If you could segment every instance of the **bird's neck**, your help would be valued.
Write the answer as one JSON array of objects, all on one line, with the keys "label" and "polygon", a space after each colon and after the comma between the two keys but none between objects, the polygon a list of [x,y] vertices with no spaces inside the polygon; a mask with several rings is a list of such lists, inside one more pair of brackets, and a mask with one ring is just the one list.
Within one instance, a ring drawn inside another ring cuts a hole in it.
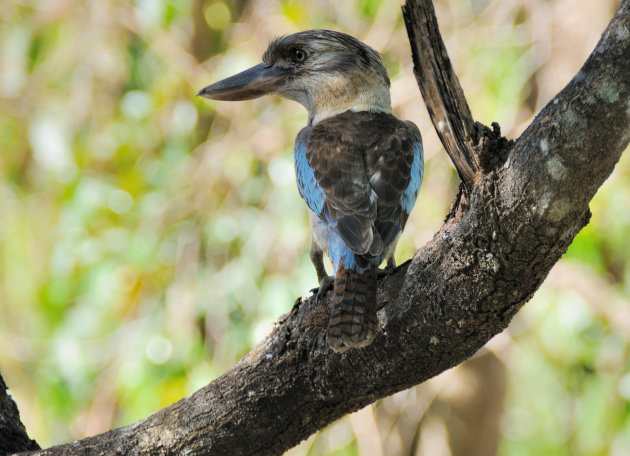
[{"label": "bird's neck", "polygon": [[373,98],[367,99],[359,99],[349,100],[346,102],[323,105],[318,106],[318,108],[311,111],[309,109],[309,124],[314,125],[323,120],[337,115],[347,111],[359,112],[363,111],[391,113],[391,107],[390,103],[375,103]]},{"label": "bird's neck", "polygon": [[363,111],[391,113],[391,103],[389,87],[379,81],[361,79],[355,80],[340,77],[334,78],[328,76],[323,84],[316,84],[320,89],[311,92],[307,103],[303,103],[309,112],[309,124],[314,125],[327,118],[349,111]]}]

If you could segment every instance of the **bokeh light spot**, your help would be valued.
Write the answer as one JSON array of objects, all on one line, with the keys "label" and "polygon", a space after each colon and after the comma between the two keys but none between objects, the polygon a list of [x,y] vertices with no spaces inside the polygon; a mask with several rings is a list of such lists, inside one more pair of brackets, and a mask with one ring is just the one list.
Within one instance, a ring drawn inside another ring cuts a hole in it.
[{"label": "bokeh light spot", "polygon": [[123,213],[128,212],[131,208],[133,204],[133,200],[131,196],[125,191],[120,189],[116,189],[110,193],[108,198],[108,202],[110,209],[117,213]]},{"label": "bokeh light spot", "polygon": [[222,30],[230,23],[231,19],[231,13],[229,9],[224,2],[215,2],[207,6],[204,12],[204,15],[206,22],[211,29],[218,30]]},{"label": "bokeh light spot", "polygon": [[166,363],[170,358],[172,354],[173,350],[171,342],[167,339],[162,336],[155,336],[149,340],[146,349],[146,353],[151,362],[155,364],[160,365]]},{"label": "bokeh light spot", "polygon": [[151,112],[153,108],[153,103],[150,96],[145,91],[134,90],[126,93],[122,99],[121,106],[122,111],[125,116],[136,119],[142,119],[148,116]]}]

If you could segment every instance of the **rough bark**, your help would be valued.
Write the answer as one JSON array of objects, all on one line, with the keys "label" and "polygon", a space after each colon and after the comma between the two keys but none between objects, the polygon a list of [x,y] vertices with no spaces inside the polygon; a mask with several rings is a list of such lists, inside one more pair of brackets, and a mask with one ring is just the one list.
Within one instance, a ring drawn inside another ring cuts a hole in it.
[{"label": "rough bark", "polygon": [[[279,454],[333,421],[376,400],[419,383],[465,360],[506,327],[514,315],[536,290],[589,218],[588,203],[611,172],[630,139],[630,0],[624,0],[589,59],[570,83],[540,112],[526,131],[507,150],[495,133],[483,129],[476,149],[481,171],[474,180],[466,208],[455,207],[454,214],[427,245],[418,250],[413,259],[379,281],[380,332],[371,346],[338,354],[330,351],[325,336],[329,310],[310,299],[297,300],[292,310],[280,319],[272,333],[228,372],[204,388],[140,422],[87,439],[32,453],[44,455],[112,454],[265,455]],[[406,6],[428,4],[429,0],[419,0]]]},{"label": "rough bark", "polygon": [[1,456],[24,450],[35,450],[40,448],[36,442],[28,437],[25,428],[21,422],[18,409],[15,403],[7,392],[7,387],[1,375],[0,376],[0,456]]}]

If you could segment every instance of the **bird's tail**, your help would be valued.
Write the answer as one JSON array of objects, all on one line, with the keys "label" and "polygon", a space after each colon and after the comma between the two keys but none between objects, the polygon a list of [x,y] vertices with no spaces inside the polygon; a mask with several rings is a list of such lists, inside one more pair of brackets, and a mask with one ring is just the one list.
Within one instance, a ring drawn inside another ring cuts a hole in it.
[{"label": "bird's tail", "polygon": [[370,344],[376,335],[378,323],[377,319],[376,296],[377,281],[376,268],[359,273],[350,269],[340,268],[335,275],[334,288],[332,300],[332,310],[329,321],[328,338],[329,343],[333,350],[341,352],[353,347],[362,347]]}]

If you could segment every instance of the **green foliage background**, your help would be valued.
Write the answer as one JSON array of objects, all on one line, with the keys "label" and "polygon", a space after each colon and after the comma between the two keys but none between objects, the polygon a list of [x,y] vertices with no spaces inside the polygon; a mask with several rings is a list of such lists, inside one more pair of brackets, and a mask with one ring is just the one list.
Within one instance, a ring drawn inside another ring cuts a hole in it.
[{"label": "green foliage background", "polygon": [[[427,156],[425,184],[396,256],[402,261],[433,236],[453,199],[458,180],[432,129],[413,78],[407,40],[398,3],[381,0],[294,2],[286,0],[107,0],[91,2],[76,0],[4,1],[0,8],[0,370],[18,403],[29,434],[45,447],[132,423],[198,389],[225,371],[267,334],[276,319],[317,282],[308,257],[309,238],[306,211],[294,184],[291,143],[307,117],[300,105],[270,97],[243,103],[208,102],[193,97],[198,88],[257,63],[269,40],[278,35],[311,28],[332,28],[355,35],[381,52],[390,73],[395,114],[421,126]],[[491,372],[476,372],[481,381],[471,381],[471,367],[462,366],[416,388],[388,398],[329,427],[293,450],[291,454],[456,454],[459,431],[489,422],[485,441],[496,441],[500,455],[630,455],[630,438],[630,279],[628,235],[630,224],[630,162],[626,156],[592,203],[593,217],[543,287],[504,333],[493,340],[480,356],[492,356],[502,374],[500,386],[493,390],[485,380]],[[516,138],[535,114],[577,72],[620,2],[613,0],[502,0],[441,0],[435,2],[446,43],[476,119],[488,124],[498,120],[508,137]],[[476,421],[453,422],[458,406],[482,390],[490,397],[475,410]]]}]

